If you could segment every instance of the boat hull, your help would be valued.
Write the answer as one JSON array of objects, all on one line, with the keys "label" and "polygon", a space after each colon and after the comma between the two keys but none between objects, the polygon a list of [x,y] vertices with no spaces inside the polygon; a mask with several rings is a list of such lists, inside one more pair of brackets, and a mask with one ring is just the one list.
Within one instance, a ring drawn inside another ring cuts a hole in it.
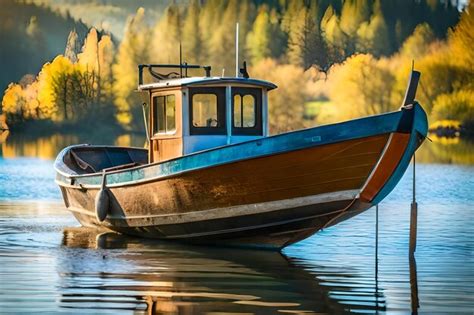
[{"label": "boat hull", "polygon": [[[344,220],[369,208],[384,198],[393,188],[406,170],[411,157],[426,135],[426,116],[419,105],[409,111],[389,116],[357,121],[352,125],[357,128],[351,136],[347,136],[347,126],[335,125],[309,129],[296,133],[277,136],[228,147],[170,161],[107,175],[107,193],[110,201],[106,221],[100,222],[96,219],[95,200],[100,190],[101,174],[69,178],[62,173],[57,178],[67,207],[83,225],[90,226],[99,225],[123,233],[151,238],[172,239],[196,243],[255,246],[279,249],[309,236],[323,228]],[[243,158],[236,158],[244,150],[247,156]],[[286,150],[281,150],[281,143],[287,144]]]}]

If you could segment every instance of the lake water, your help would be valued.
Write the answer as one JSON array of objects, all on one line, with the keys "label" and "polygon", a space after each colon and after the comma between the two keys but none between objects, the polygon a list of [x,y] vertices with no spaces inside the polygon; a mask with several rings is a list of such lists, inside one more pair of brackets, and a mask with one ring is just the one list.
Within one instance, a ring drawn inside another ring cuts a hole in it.
[{"label": "lake water", "polygon": [[434,152],[441,152],[442,162],[456,162],[465,164],[417,164],[418,238],[416,261],[408,259],[408,246],[411,188],[411,171],[407,173],[393,192],[379,207],[379,225],[378,274],[375,273],[375,213],[373,209],[285,249],[282,254],[264,251],[202,247],[124,237],[117,234],[81,228],[72,216],[64,210],[59,191],[54,182],[51,154],[38,154],[47,151],[56,154],[57,147],[44,148],[39,144],[27,144],[35,149],[25,149],[25,145],[4,144],[0,158],[0,313],[56,312],[87,313],[166,314],[170,313],[241,314],[251,313],[264,314],[379,313],[408,313],[415,310],[425,313],[474,313],[474,167],[469,162],[474,154],[471,144],[463,144],[464,148],[454,150],[455,144],[433,144],[419,154],[421,159],[433,160]]}]

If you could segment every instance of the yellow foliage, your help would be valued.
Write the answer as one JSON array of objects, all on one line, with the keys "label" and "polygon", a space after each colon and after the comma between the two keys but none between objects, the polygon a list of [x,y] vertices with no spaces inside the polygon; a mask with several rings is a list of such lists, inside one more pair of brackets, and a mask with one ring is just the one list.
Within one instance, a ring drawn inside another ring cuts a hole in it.
[{"label": "yellow foliage", "polygon": [[55,121],[59,121],[63,118],[58,114],[58,106],[55,93],[55,80],[60,76],[70,74],[74,70],[74,66],[70,60],[62,55],[58,55],[52,62],[44,65],[38,77],[38,100],[40,104],[43,117]]},{"label": "yellow foliage", "polygon": [[137,87],[137,65],[140,63],[145,63],[149,62],[147,49],[149,45],[150,33],[145,21],[145,10],[141,7],[134,16],[127,21],[125,36],[118,50],[116,63],[112,67],[113,74],[115,79],[113,89],[115,96],[115,103],[117,111],[116,117],[118,122],[126,127],[131,127],[132,119],[135,115],[137,122],[140,118],[141,103],[134,96],[132,91]]},{"label": "yellow foliage", "polygon": [[269,109],[270,133],[278,133],[298,129],[304,127],[303,121],[304,107],[307,98],[308,92],[302,82],[310,81],[310,72],[304,72],[302,67],[287,64],[279,65],[274,59],[265,59],[249,70],[252,76],[273,82],[278,86],[278,89],[269,93]]},{"label": "yellow foliage", "polygon": [[83,45],[82,53],[78,54],[78,63],[85,66],[88,71],[92,71],[97,72],[99,67],[98,60],[98,35],[96,30],[93,27],[89,32],[85,40],[84,47]]},{"label": "yellow foliage", "polygon": [[457,64],[467,68],[472,77],[474,74],[474,51],[473,47],[474,39],[474,2],[470,1],[468,6],[462,14],[461,19],[457,26],[449,33],[449,42],[452,55],[456,57],[452,61]]},{"label": "yellow foliage", "polygon": [[7,114],[15,114],[19,112],[21,107],[22,89],[20,85],[11,83],[8,87],[4,94],[2,101],[2,111]]},{"label": "yellow foliage", "polygon": [[439,120],[434,122],[430,124],[429,129],[445,128],[452,127],[459,129],[461,124],[461,122],[457,120],[451,120],[446,119],[442,120]]},{"label": "yellow foliage", "polygon": [[412,35],[407,38],[403,44],[400,52],[408,58],[416,60],[417,59],[424,56],[433,42],[435,38],[433,32],[430,27],[426,22],[417,26],[414,31]]},{"label": "yellow foliage", "polygon": [[461,121],[462,124],[474,123],[474,91],[470,90],[461,90],[448,94],[441,94],[435,99],[433,108],[431,116],[434,121],[447,119],[452,120],[456,120]]},{"label": "yellow foliage", "polygon": [[332,103],[330,106],[334,106],[338,109],[322,107],[321,117],[332,118],[338,121],[386,112],[396,108],[392,102],[392,92],[391,88],[394,84],[395,78],[387,68],[384,61],[377,60],[372,56],[367,54],[359,54],[349,58],[342,64],[334,67],[330,74],[327,84],[328,94]]}]

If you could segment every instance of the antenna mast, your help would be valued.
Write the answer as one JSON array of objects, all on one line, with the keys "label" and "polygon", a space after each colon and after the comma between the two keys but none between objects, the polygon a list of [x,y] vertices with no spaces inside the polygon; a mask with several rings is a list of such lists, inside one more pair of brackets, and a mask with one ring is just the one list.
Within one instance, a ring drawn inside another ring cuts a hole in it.
[{"label": "antenna mast", "polygon": [[180,78],[182,78],[183,77],[182,72],[182,45],[180,40],[179,47],[179,56],[180,72]]},{"label": "antenna mast", "polygon": [[237,21],[236,26],[236,35],[235,42],[236,40],[235,48],[236,46],[235,59],[236,57],[235,66],[235,76],[238,77],[239,77],[239,24]]}]

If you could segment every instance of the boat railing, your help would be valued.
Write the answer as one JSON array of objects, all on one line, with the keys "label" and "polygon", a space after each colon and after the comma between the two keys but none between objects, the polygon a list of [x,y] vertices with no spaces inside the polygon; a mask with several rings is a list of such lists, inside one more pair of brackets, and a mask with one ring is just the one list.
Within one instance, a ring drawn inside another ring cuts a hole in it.
[{"label": "boat railing", "polygon": [[[138,67],[139,76],[138,79],[138,84],[141,85],[143,84],[143,69],[147,68],[151,76],[158,80],[165,80],[175,78],[179,78],[188,77],[188,69],[204,69],[206,78],[211,76],[211,66],[205,66],[183,63],[181,64],[139,64]],[[179,73],[174,71],[165,74],[155,71],[154,68],[167,69],[179,69]]]}]

